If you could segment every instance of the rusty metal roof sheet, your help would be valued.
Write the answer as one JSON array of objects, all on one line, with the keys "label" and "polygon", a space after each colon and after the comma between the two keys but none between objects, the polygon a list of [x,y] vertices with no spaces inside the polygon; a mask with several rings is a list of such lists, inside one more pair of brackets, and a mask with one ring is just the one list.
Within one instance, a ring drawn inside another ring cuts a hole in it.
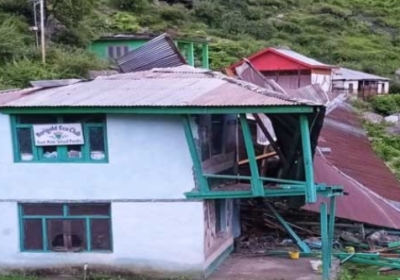
[{"label": "rusty metal roof sheet", "polygon": [[400,184],[396,177],[372,149],[370,142],[355,111],[347,104],[341,104],[327,116],[320,136],[319,143],[319,147],[329,147],[332,152],[326,155],[327,160],[343,172],[369,189],[375,192],[384,198],[400,202]]},{"label": "rusty metal roof sheet", "polygon": [[[178,68],[156,69],[147,71],[122,74],[112,76],[100,77],[92,81],[82,82],[67,86],[36,90],[29,94],[24,94],[11,101],[3,102],[0,95],[0,107],[56,107],[60,106],[71,107],[89,106],[102,107],[113,107],[117,106],[130,107],[149,106],[154,107],[197,106],[202,107],[225,106],[269,106],[292,105],[315,105],[317,104],[297,101],[247,82],[228,77],[220,73],[198,69],[188,66],[176,67]],[[15,92],[7,95],[19,94]]]},{"label": "rusty metal roof sheet", "polygon": [[166,33],[153,39],[142,46],[129,52],[116,60],[117,64],[123,74],[124,73],[148,70],[159,67],[175,67],[188,64],[173,41]]},{"label": "rusty metal roof sheet", "polygon": [[[350,220],[388,228],[400,229],[400,211],[387,200],[369,189],[334,166],[320,153],[316,153],[314,158],[315,172],[315,176],[316,182],[337,185],[341,185],[348,194],[347,196],[339,197],[337,199],[337,207],[336,216]],[[327,202],[327,199],[320,197],[317,203],[303,206],[304,210],[319,212],[319,206],[321,202]]]}]

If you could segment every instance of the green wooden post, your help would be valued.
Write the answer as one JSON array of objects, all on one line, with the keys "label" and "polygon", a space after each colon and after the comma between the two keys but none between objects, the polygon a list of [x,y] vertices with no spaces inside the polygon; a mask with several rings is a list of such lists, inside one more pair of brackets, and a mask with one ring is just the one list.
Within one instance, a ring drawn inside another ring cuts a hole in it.
[{"label": "green wooden post", "polygon": [[307,115],[300,115],[300,124],[302,143],[302,147],[304,164],[306,184],[306,203],[315,203],[317,200],[316,190],[314,184],[313,164],[311,148],[310,133],[309,128],[308,119]]},{"label": "green wooden post", "polygon": [[247,155],[249,162],[251,173],[251,183],[252,189],[254,196],[263,196],[264,194],[264,187],[259,175],[258,166],[256,160],[255,152],[252,138],[249,125],[245,114],[240,114],[240,120],[244,139]]},{"label": "green wooden post", "polygon": [[199,184],[199,191],[203,193],[208,193],[210,190],[207,179],[203,176],[202,167],[201,163],[194,140],[192,129],[190,123],[190,117],[191,116],[187,115],[183,117],[183,119],[184,129],[187,142],[192,159],[194,167],[195,174]]},{"label": "green wooden post", "polygon": [[209,47],[207,43],[206,43],[202,45],[202,67],[205,69],[209,69]]},{"label": "green wooden post", "polygon": [[336,196],[332,196],[330,199],[330,203],[329,220],[328,237],[329,235],[329,267],[332,267],[332,256],[334,235],[335,223],[336,203]]},{"label": "green wooden post", "polygon": [[322,247],[322,260],[323,280],[329,280],[329,265],[330,261],[329,258],[331,258],[330,253],[329,247],[328,226],[327,207],[326,203],[321,203],[320,210],[321,235]]},{"label": "green wooden post", "polygon": [[303,241],[300,238],[293,230],[290,226],[283,218],[275,208],[268,202],[266,204],[267,206],[277,219],[280,223],[285,229],[288,233],[296,242],[301,251],[305,253],[311,253],[311,250],[307,244]]},{"label": "green wooden post", "polygon": [[188,62],[191,66],[195,66],[195,62],[194,49],[194,45],[193,43],[189,43],[188,46]]}]

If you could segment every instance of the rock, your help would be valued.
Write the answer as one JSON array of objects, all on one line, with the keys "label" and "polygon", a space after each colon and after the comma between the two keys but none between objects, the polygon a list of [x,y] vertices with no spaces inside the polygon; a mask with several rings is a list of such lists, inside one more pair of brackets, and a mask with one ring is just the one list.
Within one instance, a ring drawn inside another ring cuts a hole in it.
[{"label": "rock", "polygon": [[381,115],[371,112],[365,112],[362,114],[362,118],[372,123],[377,124],[381,123],[383,121],[383,117]]},{"label": "rock", "polygon": [[391,115],[384,118],[386,122],[391,123],[400,123],[400,114],[396,113],[396,114]]}]

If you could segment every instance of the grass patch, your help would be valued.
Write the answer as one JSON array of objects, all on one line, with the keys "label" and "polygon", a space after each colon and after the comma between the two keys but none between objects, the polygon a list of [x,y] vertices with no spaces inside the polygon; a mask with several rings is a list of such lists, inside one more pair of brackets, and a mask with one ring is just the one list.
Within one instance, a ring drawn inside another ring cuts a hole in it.
[{"label": "grass patch", "polygon": [[339,277],[339,280],[394,280],[400,277],[400,272],[397,272],[397,274],[392,274],[382,275],[378,274],[378,271],[379,267],[362,265],[358,265],[349,263],[345,265],[344,265],[343,269]]}]

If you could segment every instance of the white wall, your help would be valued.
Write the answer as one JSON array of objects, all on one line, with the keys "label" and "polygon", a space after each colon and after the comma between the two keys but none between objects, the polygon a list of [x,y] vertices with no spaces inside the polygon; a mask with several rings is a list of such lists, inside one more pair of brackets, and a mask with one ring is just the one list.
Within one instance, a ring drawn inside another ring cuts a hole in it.
[{"label": "white wall", "polygon": [[350,86],[351,83],[353,86],[353,92],[354,94],[358,93],[358,88],[359,82],[357,81],[345,81],[344,84],[345,89],[348,90],[349,90]]},{"label": "white wall", "polygon": [[311,76],[311,84],[320,84],[323,89],[323,90],[327,92],[332,90],[331,81],[331,75],[323,74],[312,73]]},{"label": "white wall", "polygon": [[13,202],[0,202],[0,209],[0,264],[0,268],[34,268],[58,266],[70,266],[75,265],[83,267],[85,263],[89,263],[89,268],[96,265],[119,267],[136,272],[153,274],[157,273],[168,274],[180,274],[197,275],[201,274],[204,268],[204,226],[203,202],[162,202],[112,203],[113,253],[21,253],[19,246],[19,231],[17,203]]},{"label": "white wall", "polygon": [[[204,269],[204,217],[203,202],[186,202],[184,193],[191,190],[195,187],[192,168],[192,162],[184,133],[182,122],[180,117],[111,115],[107,117],[107,124],[109,163],[83,163],[79,164],[65,163],[14,163],[10,123],[8,115],[0,115],[0,175],[2,188],[0,192],[0,266],[17,267],[32,267],[75,264],[82,265],[86,262],[94,265],[99,264],[118,266],[124,266],[135,271],[196,273]],[[32,201],[54,202],[58,200],[83,202],[101,200],[112,201],[113,246],[113,253],[21,253],[19,245],[19,229],[17,207],[17,202]],[[155,202],[150,200],[163,200]]]},{"label": "white wall", "polygon": [[81,163],[77,164],[69,163],[14,163],[9,116],[0,114],[0,177],[3,185],[8,191],[0,191],[0,199],[61,199],[65,200],[86,199],[169,199],[184,198],[184,193],[193,189],[194,183],[191,158],[187,145],[181,120],[177,117],[158,116],[139,116],[117,115],[108,116],[107,125],[109,156],[109,163],[101,164]]},{"label": "white wall", "polygon": [[389,93],[389,85],[390,87],[389,81],[384,81],[384,83],[383,81],[381,85],[380,83],[380,85],[382,89],[380,93],[387,94],[385,93]]}]

